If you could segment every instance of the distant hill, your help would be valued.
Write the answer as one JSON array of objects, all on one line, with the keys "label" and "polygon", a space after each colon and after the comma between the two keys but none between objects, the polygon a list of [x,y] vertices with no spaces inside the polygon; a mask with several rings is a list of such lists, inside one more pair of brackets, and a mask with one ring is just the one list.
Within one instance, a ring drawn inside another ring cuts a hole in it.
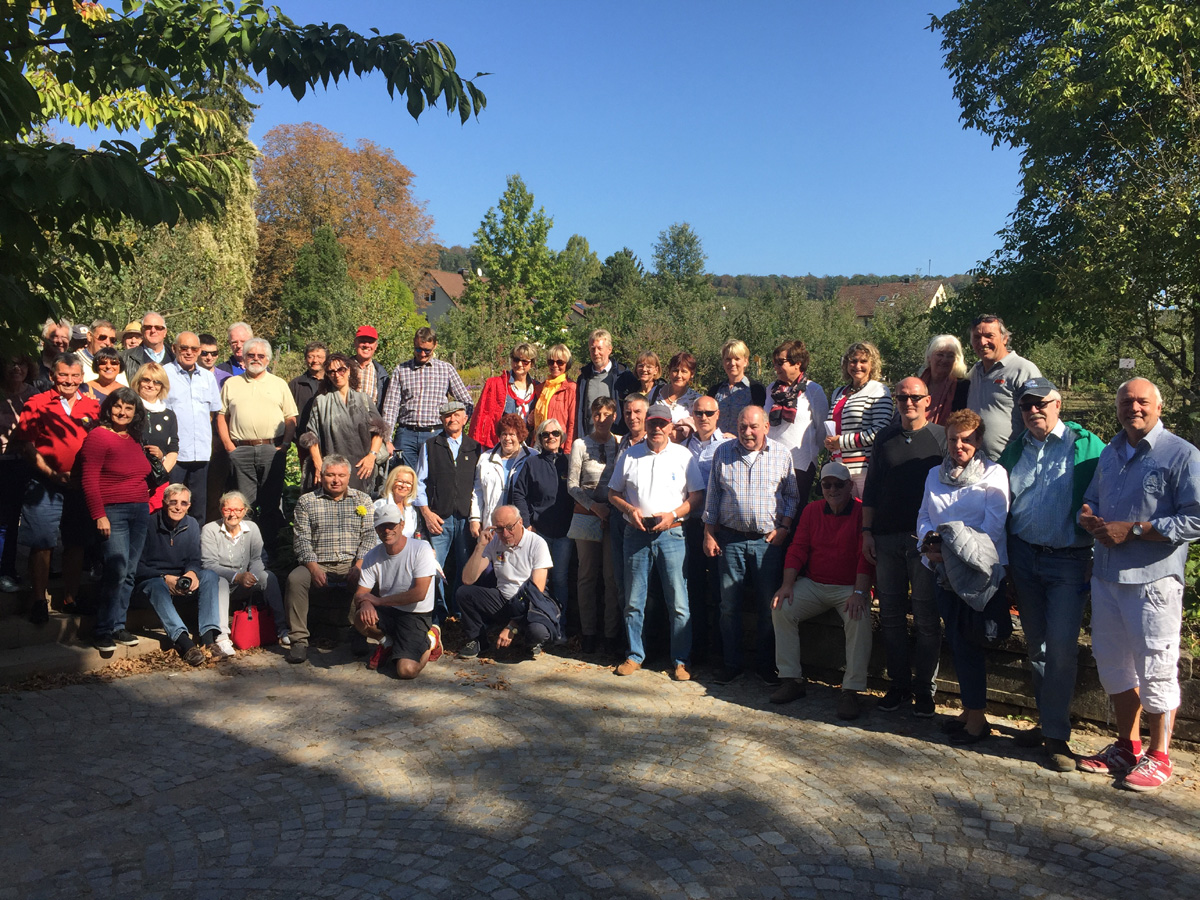
[{"label": "distant hill", "polygon": [[[802,276],[761,275],[713,275],[709,277],[719,296],[743,297],[772,296],[784,297],[793,291],[802,292],[813,299],[831,300],[835,297],[839,288],[845,285],[871,284],[903,281],[908,275],[889,275],[881,276],[873,274],[846,276],[817,276],[809,274]],[[935,276],[933,280],[945,282],[958,291],[975,279],[966,273],[947,276]]]}]

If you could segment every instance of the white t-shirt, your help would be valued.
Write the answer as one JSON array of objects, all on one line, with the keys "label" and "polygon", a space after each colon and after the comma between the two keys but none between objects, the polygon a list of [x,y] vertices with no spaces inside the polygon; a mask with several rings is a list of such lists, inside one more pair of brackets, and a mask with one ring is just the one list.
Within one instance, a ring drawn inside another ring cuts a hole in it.
[{"label": "white t-shirt", "polygon": [[413,605],[394,607],[407,611],[419,613],[428,613],[434,610],[434,595],[438,568],[434,550],[428,542],[410,538],[399,554],[389,555],[385,546],[381,543],[369,550],[364,558],[359,585],[379,597],[402,593],[410,589],[416,579],[428,576],[432,577],[425,597]]},{"label": "white t-shirt", "polygon": [[648,442],[644,441],[627,449],[619,458],[609,485],[610,489],[622,494],[626,501],[647,515],[666,512],[677,508],[690,492],[705,490],[707,486],[703,480],[697,463],[691,452],[681,445],[670,443],[658,453],[651,452]]},{"label": "white t-shirt", "polygon": [[554,567],[547,543],[541,536],[526,529],[516,547],[505,546],[497,533],[490,539],[483,552],[484,557],[492,563],[500,593],[507,599],[515,597],[520,588],[530,577],[535,569],[549,569]]}]

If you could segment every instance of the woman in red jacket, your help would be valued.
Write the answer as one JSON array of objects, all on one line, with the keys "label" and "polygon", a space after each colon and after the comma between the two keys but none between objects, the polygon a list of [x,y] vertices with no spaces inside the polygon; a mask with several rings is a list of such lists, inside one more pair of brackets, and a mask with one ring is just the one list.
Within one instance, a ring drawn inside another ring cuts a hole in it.
[{"label": "woman in red jacket", "polygon": [[521,343],[514,348],[510,357],[511,369],[503,374],[486,379],[479,400],[476,404],[470,428],[470,435],[482,448],[491,449],[497,444],[496,426],[501,416],[510,413],[515,413],[528,421],[538,384],[531,375],[536,358],[535,348],[530,343]]},{"label": "woman in red jacket", "polygon": [[150,516],[148,506],[150,465],[142,446],[145,411],[137,395],[128,387],[120,387],[108,395],[102,404],[97,425],[85,438],[79,454],[85,503],[103,541],[103,566],[94,645],[102,651],[114,651],[116,644],[136,645],[139,639],[126,629],[125,622],[138,562],[144,544]]},{"label": "woman in red jacket", "polygon": [[572,357],[569,349],[563,344],[556,344],[547,351],[547,375],[545,380],[537,386],[529,419],[531,427],[530,439],[547,419],[558,419],[564,430],[561,447],[570,449],[575,438],[575,416],[577,384],[567,377]]}]

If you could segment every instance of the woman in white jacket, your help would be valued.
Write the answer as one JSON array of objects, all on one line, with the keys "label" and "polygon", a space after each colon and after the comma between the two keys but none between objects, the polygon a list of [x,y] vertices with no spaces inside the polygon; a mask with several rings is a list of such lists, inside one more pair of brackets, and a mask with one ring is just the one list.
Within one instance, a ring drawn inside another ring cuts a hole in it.
[{"label": "woman in white jacket", "polygon": [[483,527],[491,522],[492,511],[509,503],[510,490],[516,475],[533,454],[524,444],[529,431],[524,417],[513,413],[502,415],[496,425],[498,440],[495,447],[480,455],[476,470],[469,519],[469,530],[472,538],[478,539]]}]

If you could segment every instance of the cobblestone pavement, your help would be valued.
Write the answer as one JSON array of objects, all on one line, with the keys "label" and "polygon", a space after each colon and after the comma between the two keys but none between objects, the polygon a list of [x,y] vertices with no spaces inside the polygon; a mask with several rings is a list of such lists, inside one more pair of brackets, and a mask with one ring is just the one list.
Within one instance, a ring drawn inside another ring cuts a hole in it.
[{"label": "cobblestone pavement", "polygon": [[[751,677],[724,688],[674,683],[655,671],[618,679],[607,669],[549,656],[515,665],[443,658],[412,684],[369,671],[344,652],[312,653],[312,665],[290,666],[268,652],[204,669],[0,696],[0,898],[157,896],[212,898],[614,898],[1027,896],[1188,898],[1200,896],[1200,799],[1192,754],[1178,754],[1176,782],[1150,796],[1115,790],[1106,779],[1048,772],[1005,736],[983,744],[983,752],[948,747],[935,723],[872,710],[850,727],[834,719],[835,695],[823,686],[782,710],[765,703],[768,689]],[[1103,739],[1090,735],[1078,744],[1093,750]]]}]

